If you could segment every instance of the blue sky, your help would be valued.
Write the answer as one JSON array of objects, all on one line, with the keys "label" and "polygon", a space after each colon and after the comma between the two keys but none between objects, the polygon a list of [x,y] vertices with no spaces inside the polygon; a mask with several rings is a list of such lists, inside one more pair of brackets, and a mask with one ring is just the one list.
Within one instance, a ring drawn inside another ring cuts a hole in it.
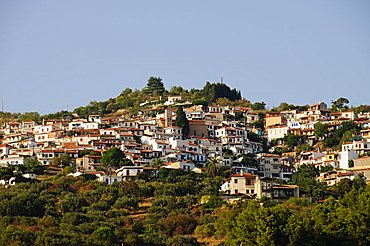
[{"label": "blue sky", "polygon": [[347,97],[352,105],[369,104],[370,78],[370,0],[350,1],[346,0],[266,1],[219,1],[215,0],[189,1],[118,1],[70,0],[56,1],[38,0],[21,1],[5,0],[0,2],[0,100],[4,101],[5,110],[15,112],[38,111],[42,113],[51,113],[67,108],[71,109],[88,104],[92,100],[103,100],[117,96],[125,87],[142,88],[151,75],[161,76],[168,90],[172,85],[180,85],[186,88],[201,88],[206,81],[219,81],[222,75],[225,83],[242,91],[242,96],[252,101],[265,101],[270,108],[283,101],[296,104],[310,104],[322,100],[328,102],[341,96]]}]

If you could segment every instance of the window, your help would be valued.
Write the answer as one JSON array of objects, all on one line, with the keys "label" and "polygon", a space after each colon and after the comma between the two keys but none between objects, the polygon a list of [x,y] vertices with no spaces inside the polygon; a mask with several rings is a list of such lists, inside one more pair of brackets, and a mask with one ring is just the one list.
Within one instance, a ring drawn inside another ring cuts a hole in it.
[{"label": "window", "polygon": [[234,192],[236,194],[238,194],[238,189],[235,189]]},{"label": "window", "polygon": [[234,179],[234,183],[237,184],[238,183],[238,179]]}]

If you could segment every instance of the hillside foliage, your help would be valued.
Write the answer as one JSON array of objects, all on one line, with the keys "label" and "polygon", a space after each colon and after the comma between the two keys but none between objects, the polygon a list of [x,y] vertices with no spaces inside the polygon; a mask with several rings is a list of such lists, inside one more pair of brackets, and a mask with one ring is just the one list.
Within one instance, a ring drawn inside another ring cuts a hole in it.
[{"label": "hillside foliage", "polygon": [[[291,199],[284,203],[275,203],[265,198],[260,201],[245,199],[233,204],[227,204],[216,194],[213,187],[218,177],[210,178],[201,174],[187,173],[180,170],[172,170],[160,169],[157,180],[149,181],[137,179],[114,184],[110,186],[82,176],[76,178],[59,175],[44,181],[32,183],[25,183],[6,189],[0,189],[0,244],[5,245],[118,245],[122,244],[127,245],[200,245],[202,241],[213,239],[228,245],[334,245],[368,245],[370,232],[368,225],[370,217],[370,187],[353,183],[344,182],[337,189],[342,192],[322,203],[311,203],[305,199]],[[314,169],[304,168],[299,183],[317,173]],[[206,196],[206,202],[201,204]]]}]

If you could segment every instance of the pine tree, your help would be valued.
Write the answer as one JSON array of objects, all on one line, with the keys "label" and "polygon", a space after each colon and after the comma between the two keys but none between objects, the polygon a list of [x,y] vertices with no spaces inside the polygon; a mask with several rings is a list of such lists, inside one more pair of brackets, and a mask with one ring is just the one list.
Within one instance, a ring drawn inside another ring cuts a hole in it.
[{"label": "pine tree", "polygon": [[165,90],[164,83],[163,83],[161,78],[159,77],[153,77],[153,76],[148,79],[147,85],[145,89],[148,93],[152,93],[155,95],[163,95],[163,94]]}]

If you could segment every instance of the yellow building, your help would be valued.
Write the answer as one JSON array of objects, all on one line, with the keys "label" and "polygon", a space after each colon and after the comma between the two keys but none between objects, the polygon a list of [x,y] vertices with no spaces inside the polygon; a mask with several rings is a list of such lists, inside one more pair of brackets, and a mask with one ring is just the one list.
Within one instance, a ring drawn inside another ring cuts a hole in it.
[{"label": "yellow building", "polygon": [[354,168],[349,168],[353,171],[356,172],[361,175],[362,175],[366,178],[367,182],[370,182],[370,157],[368,156],[364,156],[364,157],[353,159]]},{"label": "yellow building", "polygon": [[271,126],[282,125],[284,125],[286,122],[285,118],[279,114],[267,114],[265,118],[265,128],[267,128]]}]

